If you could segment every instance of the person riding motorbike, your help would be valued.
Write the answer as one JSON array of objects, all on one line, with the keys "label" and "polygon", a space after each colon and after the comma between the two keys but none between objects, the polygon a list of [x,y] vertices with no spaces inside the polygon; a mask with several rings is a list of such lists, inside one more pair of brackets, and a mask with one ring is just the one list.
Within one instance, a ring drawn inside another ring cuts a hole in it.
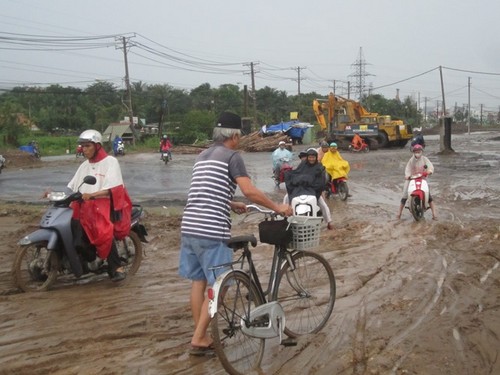
[{"label": "person riding motorbike", "polygon": [[329,150],[329,143],[325,141],[320,142],[320,146],[317,150],[318,154],[318,161],[321,162],[323,157]]},{"label": "person riding motorbike", "polygon": [[347,178],[350,168],[348,161],[344,160],[338,151],[338,147],[336,143],[332,142],[329,146],[329,150],[322,158],[321,162],[325,168],[327,174],[328,182],[337,180],[338,178],[345,177]]},{"label": "person riding motorbike", "polygon": [[351,142],[351,144],[355,150],[361,150],[366,144],[363,139],[358,135],[360,134],[355,133],[353,138]]},{"label": "person riding motorbike", "polygon": [[113,152],[115,156],[117,155],[119,151],[118,149],[120,144],[123,144],[123,139],[117,135],[116,135],[113,141]]},{"label": "person riding motorbike", "polygon": [[167,135],[163,135],[161,140],[160,143],[160,154],[162,159],[162,153],[168,153],[170,158],[171,158],[171,154],[170,149],[172,148],[172,144],[168,136]]},{"label": "person riding motorbike", "polygon": [[[408,162],[405,169],[405,180],[403,190],[403,197],[402,197],[397,216],[397,219],[400,219],[408,197],[408,188],[411,175],[422,174],[426,177],[434,173],[434,169],[433,165],[427,157],[423,156],[423,148],[420,144],[416,144],[412,149],[413,155]],[[429,192],[429,197],[428,201],[431,209],[432,215],[433,220],[437,220],[436,212],[435,211],[435,206],[432,197]]]},{"label": "person riding motorbike", "polygon": [[312,195],[316,196],[318,204],[320,208],[325,221],[326,221],[328,230],[333,230],[333,225],[330,210],[322,196],[325,183],[325,170],[321,163],[318,162],[318,152],[313,148],[309,148],[308,150],[299,154],[299,158],[302,155],[301,162],[297,168],[293,170],[285,172],[285,180],[287,192],[283,200],[283,204],[290,204],[293,198],[302,195]]},{"label": "person riding motorbike", "polygon": [[[120,166],[116,158],[107,154],[102,145],[102,136],[97,130],[86,130],[79,135],[78,143],[82,145],[84,155],[87,159],[80,166],[67,186],[74,192],[80,190],[83,199],[72,203],[73,212],[72,225],[75,234],[76,246],[89,261],[95,260],[95,253],[102,259],[107,259],[109,269],[108,273],[112,281],[123,281],[126,276],[123,268],[113,238],[124,238],[130,232],[130,220],[132,205],[123,182]],[[83,178],[88,175],[95,176],[98,182],[94,185],[82,184]]]},{"label": "person riding motorbike", "polygon": [[423,127],[418,127],[420,128],[414,128],[413,131],[415,135],[412,139],[411,142],[411,148],[412,150],[415,145],[421,145],[424,150],[425,148],[425,142],[422,132],[421,134],[422,128]]},{"label": "person riding motorbike", "polygon": [[273,170],[274,175],[277,181],[278,180],[279,181],[280,170],[283,163],[283,159],[286,159],[291,160],[292,158],[292,153],[288,150],[286,148],[286,144],[284,141],[280,141],[277,149],[274,150],[272,154]]}]

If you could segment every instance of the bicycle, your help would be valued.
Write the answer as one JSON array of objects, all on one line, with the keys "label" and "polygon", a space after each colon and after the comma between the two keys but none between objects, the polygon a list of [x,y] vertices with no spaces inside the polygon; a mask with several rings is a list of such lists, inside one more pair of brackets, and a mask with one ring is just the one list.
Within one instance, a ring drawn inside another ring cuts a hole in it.
[{"label": "bicycle", "polygon": [[[259,368],[264,354],[265,339],[280,337],[280,344],[287,346],[296,344],[295,338],[301,335],[317,333],[325,326],[332,312],[335,301],[336,288],[334,274],[326,259],[320,255],[306,250],[319,244],[319,225],[321,218],[294,216],[287,220],[277,220],[277,214],[263,209],[250,204],[247,209],[265,213],[265,219],[259,226],[259,233],[261,242],[275,245],[269,281],[266,291],[262,286],[252,259],[250,244],[255,247],[258,241],[253,234],[232,237],[227,244],[235,251],[243,250],[237,261],[212,267],[213,271],[223,268],[228,268],[209,289],[209,312],[212,318],[211,328],[215,351],[226,371],[232,375],[246,374]],[[283,339],[283,334],[288,335],[288,339]],[[292,249],[287,248],[292,241]]]}]

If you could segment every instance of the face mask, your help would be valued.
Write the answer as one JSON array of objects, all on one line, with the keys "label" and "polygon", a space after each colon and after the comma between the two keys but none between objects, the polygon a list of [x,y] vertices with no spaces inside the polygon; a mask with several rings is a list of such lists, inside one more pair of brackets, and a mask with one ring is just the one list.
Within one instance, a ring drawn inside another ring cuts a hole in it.
[{"label": "face mask", "polygon": [[422,156],[422,152],[414,152],[415,159],[416,157],[417,159],[421,157]]}]

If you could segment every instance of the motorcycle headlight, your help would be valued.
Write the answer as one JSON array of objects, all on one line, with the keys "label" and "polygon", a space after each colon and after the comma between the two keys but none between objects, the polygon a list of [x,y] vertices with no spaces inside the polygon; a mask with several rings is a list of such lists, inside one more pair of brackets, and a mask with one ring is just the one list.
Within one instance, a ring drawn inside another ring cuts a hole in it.
[{"label": "motorcycle headlight", "polygon": [[64,200],[67,196],[65,192],[52,192],[48,194],[48,199],[51,201],[59,201]]}]

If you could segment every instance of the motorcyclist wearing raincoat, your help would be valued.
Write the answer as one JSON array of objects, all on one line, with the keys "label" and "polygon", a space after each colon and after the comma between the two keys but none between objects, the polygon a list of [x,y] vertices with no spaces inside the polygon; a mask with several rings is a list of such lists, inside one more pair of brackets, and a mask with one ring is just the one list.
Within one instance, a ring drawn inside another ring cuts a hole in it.
[{"label": "motorcyclist wearing raincoat", "polygon": [[281,167],[283,163],[283,159],[287,159],[290,161],[292,158],[292,153],[288,150],[286,148],[286,144],[284,141],[280,141],[277,149],[273,151],[272,156],[273,168],[273,172],[276,178],[279,179],[279,175]]},{"label": "motorcyclist wearing raincoat", "polygon": [[[423,156],[423,146],[419,144],[415,144],[412,148],[413,155],[407,163],[405,170],[405,180],[403,188],[403,196],[401,200],[397,216],[397,219],[400,219],[402,213],[407,201],[409,184],[410,178],[413,175],[422,174],[426,177],[432,175],[434,172],[434,167],[431,161],[427,157]],[[429,191],[429,206],[431,209],[433,220],[437,220],[436,208],[432,197]]]},{"label": "motorcyclist wearing raincoat", "polygon": [[317,202],[329,230],[333,230],[333,225],[330,210],[322,196],[325,184],[325,170],[323,166],[318,160],[318,152],[313,148],[309,148],[308,150],[299,154],[301,162],[296,169],[285,172],[285,180],[287,191],[282,203],[290,204],[293,198],[304,194],[316,196]]},{"label": "motorcyclist wearing raincoat", "polygon": [[[102,259],[107,259],[109,267],[109,276],[114,281],[120,281],[126,278],[113,238],[121,239],[128,235],[130,228],[130,216],[132,208],[131,202],[123,182],[120,166],[116,158],[107,154],[102,145],[102,136],[97,130],[86,130],[80,135],[78,142],[82,147],[86,160],[80,166],[74,176],[68,184],[68,188],[75,192],[79,189],[82,194],[82,201],[72,203],[74,221],[79,222],[83,231],[83,243],[89,243],[95,247],[98,256]],[[95,185],[82,184],[83,178],[88,175],[96,177],[97,181]]]},{"label": "motorcyclist wearing raincoat", "polygon": [[333,141],[330,145],[329,151],[325,153],[321,161],[327,173],[328,181],[335,180],[342,177],[348,178],[347,177],[350,170],[350,166],[348,162],[342,158],[338,150],[338,145]]},{"label": "motorcyclist wearing raincoat", "polygon": [[355,150],[361,150],[366,144],[362,138],[359,134],[355,133],[351,142],[351,144]]},{"label": "motorcyclist wearing raincoat", "polygon": [[163,135],[161,140],[160,143],[160,153],[168,153],[171,158],[171,152],[172,144],[168,136],[166,134],[164,135]]},{"label": "motorcyclist wearing raincoat", "polygon": [[116,135],[113,141],[113,150],[115,157],[118,153],[118,149],[119,145],[123,143],[123,139],[118,135]]}]

